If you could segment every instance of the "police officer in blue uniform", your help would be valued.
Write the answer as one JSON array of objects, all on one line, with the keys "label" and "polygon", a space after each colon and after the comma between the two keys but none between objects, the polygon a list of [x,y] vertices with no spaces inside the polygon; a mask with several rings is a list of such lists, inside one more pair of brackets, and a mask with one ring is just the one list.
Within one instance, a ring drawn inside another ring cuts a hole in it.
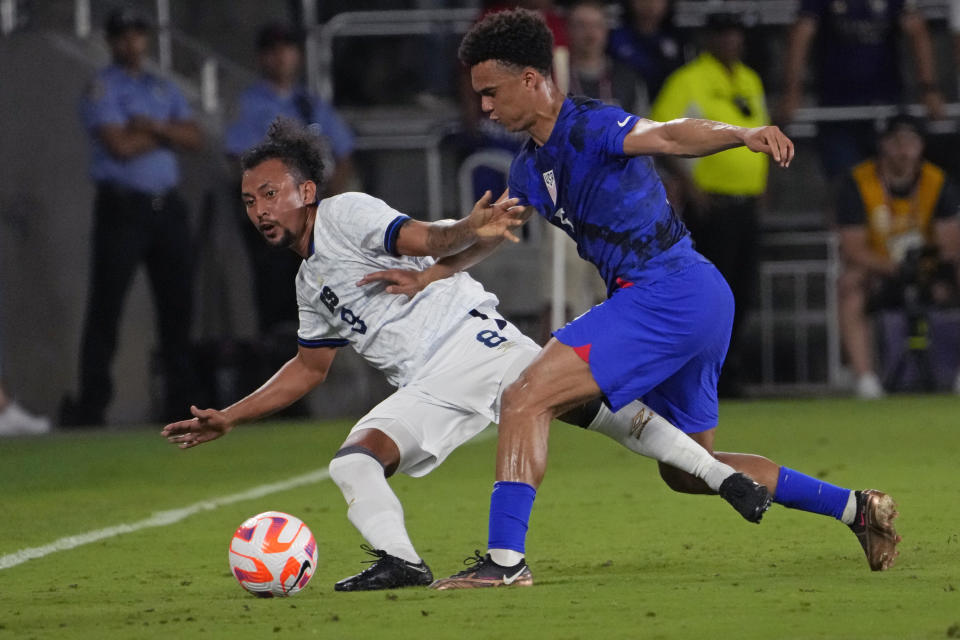
[{"label": "police officer in blue uniform", "polygon": [[198,150],[203,144],[201,132],[181,91],[171,82],[144,69],[150,29],[148,19],[126,8],[112,11],[105,25],[113,63],[98,73],[89,86],[81,104],[82,121],[90,136],[92,151],[91,176],[96,184],[90,287],[81,351],[79,398],[65,397],[61,407],[61,424],[67,426],[101,425],[113,392],[110,372],[123,306],[138,266],[145,264],[154,298],[165,384],[165,412],[170,417],[181,414],[188,405],[189,337],[192,315],[192,257],[187,208],[176,188],[180,178],[175,150]]},{"label": "police officer in blue uniform", "polygon": [[[262,78],[246,89],[238,98],[235,118],[228,127],[225,136],[225,151],[229,157],[235,159],[264,138],[271,123],[280,116],[309,125],[324,142],[324,163],[328,170],[325,180],[325,196],[345,191],[354,176],[352,157],[354,142],[353,133],[330,104],[312,94],[301,84],[302,50],[302,32],[288,25],[274,22],[261,28],[257,40],[257,59]],[[237,217],[253,271],[254,291],[259,327],[262,334],[276,333],[286,328],[296,329],[298,319],[293,282],[301,261],[287,251],[275,251],[263,243],[259,233],[247,222],[245,214],[239,211]],[[239,193],[239,187],[231,184],[231,193]]]}]

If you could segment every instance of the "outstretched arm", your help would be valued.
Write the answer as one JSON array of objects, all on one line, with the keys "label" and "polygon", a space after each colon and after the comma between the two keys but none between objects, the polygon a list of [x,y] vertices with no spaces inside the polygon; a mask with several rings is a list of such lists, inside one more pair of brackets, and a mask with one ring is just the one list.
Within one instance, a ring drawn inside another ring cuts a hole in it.
[{"label": "outstretched arm", "polygon": [[626,155],[671,155],[689,157],[700,157],[736,147],[745,146],[751,150],[768,154],[782,167],[787,167],[794,157],[794,147],[792,141],[775,126],[765,126],[753,128],[746,128],[704,119],[683,118],[664,122],[640,119],[624,139],[623,150]]},{"label": "outstretched arm", "polygon": [[275,373],[270,379],[254,392],[223,410],[190,408],[194,418],[166,425],[161,434],[183,450],[220,437],[241,423],[256,420],[289,406],[325,380],[336,353],[336,348],[308,348],[300,346],[297,354]]},{"label": "outstretched arm", "polygon": [[901,25],[910,42],[914,59],[918,84],[920,88],[922,99],[928,110],[928,117],[932,119],[940,119],[944,117],[944,98],[938,86],[934,51],[929,32],[926,22],[922,14],[915,10],[905,11],[901,19]]},{"label": "outstretched arm", "polygon": [[[411,298],[431,283],[451,276],[460,271],[468,269],[491,255],[503,241],[503,237],[494,237],[481,239],[469,247],[455,254],[444,257],[428,268],[420,271],[413,270],[395,269],[373,272],[364,276],[356,285],[361,286],[375,282],[387,282],[385,292],[393,294],[401,294]],[[522,221],[527,220],[533,211],[532,207],[521,208],[515,207],[516,211],[511,213]]]},{"label": "outstretched arm", "polygon": [[435,223],[427,223],[411,220],[404,224],[397,239],[397,250],[401,255],[442,257],[452,255],[464,250],[480,240],[487,241],[508,239],[513,242],[519,241],[510,230],[524,223],[509,209],[517,204],[518,200],[502,198],[496,202],[492,202],[492,195],[488,190],[475,205],[469,215],[453,224]]}]

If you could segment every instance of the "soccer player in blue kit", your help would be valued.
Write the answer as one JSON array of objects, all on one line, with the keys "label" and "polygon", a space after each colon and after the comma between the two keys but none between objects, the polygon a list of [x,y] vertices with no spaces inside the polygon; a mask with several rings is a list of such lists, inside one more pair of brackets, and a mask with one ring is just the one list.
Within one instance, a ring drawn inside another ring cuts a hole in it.
[{"label": "soccer player in blue kit", "polygon": [[[896,505],[889,496],[876,490],[854,491],[823,482],[753,454],[713,452],[718,413],[717,382],[730,337],[734,303],[729,287],[715,267],[695,250],[687,229],[671,208],[650,156],[665,155],[696,157],[740,146],[770,155],[779,166],[788,167],[794,155],[793,143],[775,126],[748,129],[696,118],[655,123],[592,99],[562,96],[551,78],[553,38],[538,14],[519,9],[490,15],[473,26],[461,42],[459,58],[470,70],[473,88],[480,94],[482,110],[510,131],[524,131],[531,136],[511,165],[509,196],[519,199],[518,216],[525,217],[536,211],[575,240],[579,255],[595,265],[608,286],[608,299],[561,328],[503,396],[495,483],[491,499],[488,553],[468,559],[469,569],[433,584],[440,589],[533,584],[525,558],[525,539],[535,494],[545,472],[550,420],[571,408],[602,396],[614,411],[637,398],[692,437],[717,458],[766,486],[781,505],[834,517],[850,526],[861,542],[872,570],[887,570],[897,557]],[[661,462],[660,475],[673,490],[689,493],[712,493],[701,481]],[[465,268],[483,256],[475,252],[455,266]]]}]

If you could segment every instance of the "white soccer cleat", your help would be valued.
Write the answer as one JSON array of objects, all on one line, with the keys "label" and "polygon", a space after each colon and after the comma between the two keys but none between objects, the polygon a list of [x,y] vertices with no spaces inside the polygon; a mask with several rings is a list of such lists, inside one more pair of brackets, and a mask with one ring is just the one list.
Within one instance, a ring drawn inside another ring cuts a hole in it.
[{"label": "white soccer cleat", "polygon": [[871,372],[858,377],[855,387],[855,393],[858,398],[866,400],[871,400],[883,398],[886,394],[880,381],[876,375]]},{"label": "white soccer cleat", "polygon": [[0,413],[0,436],[31,435],[38,435],[48,433],[51,427],[49,418],[42,416],[35,416],[29,413],[12,399]]}]

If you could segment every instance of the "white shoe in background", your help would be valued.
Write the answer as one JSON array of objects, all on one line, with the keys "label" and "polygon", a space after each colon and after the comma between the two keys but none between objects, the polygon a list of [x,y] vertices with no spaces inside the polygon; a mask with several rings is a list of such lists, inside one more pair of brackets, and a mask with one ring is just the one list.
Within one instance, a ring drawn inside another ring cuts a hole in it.
[{"label": "white shoe in background", "polygon": [[49,418],[42,416],[35,416],[27,412],[17,402],[10,400],[0,413],[0,436],[27,435],[38,435],[48,433],[51,427]]},{"label": "white shoe in background", "polygon": [[858,398],[868,400],[883,398],[886,394],[879,379],[873,372],[858,376],[855,387],[855,393]]}]

